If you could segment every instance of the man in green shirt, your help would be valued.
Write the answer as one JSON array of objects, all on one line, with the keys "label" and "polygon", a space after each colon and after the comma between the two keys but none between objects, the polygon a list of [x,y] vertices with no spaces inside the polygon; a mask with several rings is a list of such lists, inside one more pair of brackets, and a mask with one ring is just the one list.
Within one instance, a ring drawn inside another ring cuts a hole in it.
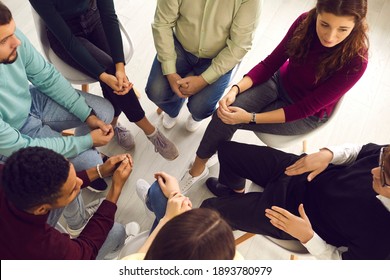
[{"label": "man in green shirt", "polygon": [[190,131],[195,131],[199,126],[201,121],[212,114],[229,81],[233,69],[250,49],[260,13],[262,0],[205,0],[201,1],[185,0],[158,0],[154,21],[152,28],[157,55],[153,63],[151,71],[146,88],[147,95],[156,105],[164,111],[163,124],[167,129],[172,128],[176,123],[177,116],[187,97],[188,99],[187,106],[191,114],[187,119],[186,128]]},{"label": "man in green shirt", "polygon": [[[75,90],[65,78],[35,50],[25,35],[17,29],[10,10],[0,1],[0,134],[0,162],[4,162],[11,154],[20,149],[31,146],[39,146],[48,148],[70,159],[77,171],[88,169],[102,163],[101,157],[94,147],[102,146],[108,143],[112,138],[114,133],[110,123],[113,117],[113,107],[106,99]],[[69,217],[79,212],[82,201],[80,194],[65,210],[65,214]],[[64,209],[58,209],[49,216],[48,223],[54,227]],[[89,187],[94,191],[104,191],[108,185],[101,179]],[[62,137],[61,130],[76,127],[76,136]]]}]

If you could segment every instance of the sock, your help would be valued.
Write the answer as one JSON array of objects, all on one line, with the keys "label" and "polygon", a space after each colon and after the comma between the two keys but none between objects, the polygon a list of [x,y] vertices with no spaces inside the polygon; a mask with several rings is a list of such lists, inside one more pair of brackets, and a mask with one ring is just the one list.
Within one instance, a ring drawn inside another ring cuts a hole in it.
[{"label": "sock", "polygon": [[156,127],[154,131],[154,132],[148,135],[145,135],[149,138],[150,138],[156,135],[157,131],[158,131]]}]

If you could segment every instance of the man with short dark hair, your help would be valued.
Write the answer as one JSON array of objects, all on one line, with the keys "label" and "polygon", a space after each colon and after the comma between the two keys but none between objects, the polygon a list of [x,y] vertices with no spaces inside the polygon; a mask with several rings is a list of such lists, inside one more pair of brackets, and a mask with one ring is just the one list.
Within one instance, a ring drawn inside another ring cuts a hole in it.
[{"label": "man with short dark hair", "polygon": [[[84,170],[102,163],[101,155],[94,147],[104,146],[112,139],[114,133],[110,123],[113,116],[113,109],[111,104],[103,98],[75,90],[63,76],[37,52],[24,34],[17,29],[10,10],[0,1],[0,71],[1,75],[0,86],[0,162],[4,162],[13,152],[25,147],[36,146],[49,148],[70,159],[76,170]],[[94,191],[104,191],[108,185],[100,178],[88,188]],[[62,208],[56,211],[52,211],[47,222],[54,227],[62,212]],[[62,130],[77,127],[75,136],[65,137],[60,134]],[[79,198],[70,204],[65,211],[76,212]],[[78,229],[69,222],[71,228]]]},{"label": "man with short dark hair", "polygon": [[[126,235],[123,225],[114,222],[117,202],[123,187],[132,169],[132,160],[129,154],[125,154],[112,157],[97,169],[93,168],[76,173],[74,166],[62,156],[49,149],[38,147],[30,147],[21,149],[9,157],[4,166],[0,164],[0,174],[2,178],[0,185],[0,225],[1,229],[0,242],[0,259],[99,259],[115,257],[124,243]],[[94,214],[87,216],[82,212],[78,214],[87,223],[85,227],[77,238],[72,239],[66,234],[62,234],[53,227],[47,224],[47,220],[51,211],[65,207],[79,195],[80,189],[101,176],[106,177],[113,175],[112,180],[112,186]]]}]

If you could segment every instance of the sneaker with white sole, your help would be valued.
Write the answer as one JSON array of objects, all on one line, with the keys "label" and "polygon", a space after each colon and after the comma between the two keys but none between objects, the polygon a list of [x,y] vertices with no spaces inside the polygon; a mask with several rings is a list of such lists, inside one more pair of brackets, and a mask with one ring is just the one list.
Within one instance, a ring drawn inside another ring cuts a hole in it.
[{"label": "sneaker with white sole", "polygon": [[81,227],[77,229],[74,229],[70,228],[67,224],[66,229],[72,239],[75,238],[77,238],[85,227],[89,220],[97,210],[105,198],[102,198],[95,200],[85,206],[85,210],[87,217],[87,222]]},{"label": "sneaker with white sole", "polygon": [[203,171],[199,176],[195,176],[195,177],[190,174],[188,169],[181,179],[179,183],[181,192],[182,194],[186,194],[195,184],[196,183],[208,176],[209,172],[209,170],[207,166],[206,165]]},{"label": "sneaker with white sole", "polygon": [[167,138],[156,128],[157,131],[151,136],[147,136],[148,138],[152,143],[155,147],[155,152],[157,152],[166,159],[168,160],[172,160],[176,159],[179,155],[178,149],[177,149],[176,145]]},{"label": "sneaker with white sole", "polygon": [[163,125],[166,129],[170,129],[174,127],[176,125],[178,118],[179,117],[173,117],[175,118],[170,117],[167,113],[164,113],[162,121]]},{"label": "sneaker with white sole", "polygon": [[186,127],[187,131],[192,132],[196,131],[200,126],[202,122],[202,119],[201,121],[197,121],[193,119],[192,115],[189,115],[186,121]]},{"label": "sneaker with white sole", "polygon": [[151,185],[145,180],[143,179],[138,179],[136,183],[136,193],[143,203],[145,207],[145,212],[148,217],[153,218],[154,216],[153,212],[149,210],[147,206],[146,205],[146,198]]},{"label": "sneaker with white sole", "polygon": [[131,222],[125,225],[125,229],[127,237],[125,241],[125,245],[126,244],[138,234],[140,230],[140,225],[136,222]]},{"label": "sneaker with white sole", "polygon": [[124,149],[127,150],[131,150],[135,145],[135,141],[133,136],[129,130],[117,123],[117,124],[114,129],[114,134],[117,140],[119,145]]}]

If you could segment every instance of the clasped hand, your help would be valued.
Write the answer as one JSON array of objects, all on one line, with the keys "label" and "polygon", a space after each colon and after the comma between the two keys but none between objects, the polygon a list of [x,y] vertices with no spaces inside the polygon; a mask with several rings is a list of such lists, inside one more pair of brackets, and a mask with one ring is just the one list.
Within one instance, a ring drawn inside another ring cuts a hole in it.
[{"label": "clasped hand", "polygon": [[184,78],[183,78],[179,75],[176,73],[172,73],[174,74],[168,74],[167,77],[169,83],[172,90],[178,97],[183,98],[188,98],[188,97],[196,94],[209,84],[204,80],[202,76],[188,76]]},{"label": "clasped hand", "polygon": [[108,177],[112,176],[115,171],[121,164],[124,160],[127,160],[131,169],[133,166],[133,160],[130,154],[121,154],[119,155],[113,156],[111,157],[105,162],[100,166],[100,170],[103,177]]}]

